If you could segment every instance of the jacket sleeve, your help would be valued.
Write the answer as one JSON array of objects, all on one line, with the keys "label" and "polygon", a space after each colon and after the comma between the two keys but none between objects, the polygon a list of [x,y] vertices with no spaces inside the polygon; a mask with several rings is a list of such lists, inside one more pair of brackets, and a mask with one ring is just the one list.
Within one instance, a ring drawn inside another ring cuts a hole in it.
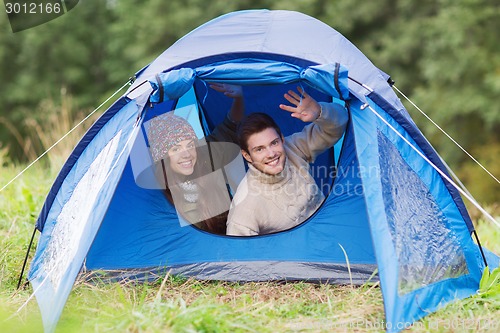
[{"label": "jacket sleeve", "polygon": [[301,132],[295,133],[286,138],[287,145],[292,151],[304,159],[309,162],[313,162],[316,157],[324,151],[334,145],[342,136],[345,131],[348,119],[347,108],[337,103],[328,103],[320,102],[322,110],[319,118],[312,123],[305,126]]},{"label": "jacket sleeve", "polygon": [[228,236],[254,236],[258,235],[258,232],[252,229],[247,226],[236,223],[229,223],[227,226],[227,230],[226,232]]},{"label": "jacket sleeve", "polygon": [[253,236],[259,234],[259,227],[256,215],[257,213],[248,188],[247,178],[244,178],[242,182],[239,185],[231,204],[226,225],[227,225],[227,235],[238,236]]},{"label": "jacket sleeve", "polygon": [[222,123],[216,126],[212,133],[206,137],[207,144],[208,144],[214,169],[219,169],[225,166],[235,159],[240,154],[240,150],[237,141],[236,131],[238,123],[232,121],[226,116]]},{"label": "jacket sleeve", "polygon": [[259,234],[259,229],[254,216],[254,212],[253,212],[245,206],[245,202],[240,203],[242,204],[236,205],[232,205],[229,214],[227,222],[227,235],[238,236],[253,236]]},{"label": "jacket sleeve", "polygon": [[215,127],[211,134],[206,137],[206,141],[211,142],[229,142],[237,144],[237,139],[236,132],[238,124],[237,122],[234,122],[229,119],[229,116],[226,116],[222,122]]}]

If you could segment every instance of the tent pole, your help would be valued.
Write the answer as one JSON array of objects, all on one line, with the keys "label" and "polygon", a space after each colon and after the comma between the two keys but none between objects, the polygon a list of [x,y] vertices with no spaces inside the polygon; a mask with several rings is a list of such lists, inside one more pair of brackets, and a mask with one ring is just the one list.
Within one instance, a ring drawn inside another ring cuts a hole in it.
[{"label": "tent pole", "polygon": [[475,230],[472,231],[472,232],[478,244],[480,251],[482,257],[486,267],[488,267],[488,264],[484,253],[478,236]]},{"label": "tent pole", "polygon": [[36,226],[35,226],[28,248],[24,261],[21,272],[19,278],[17,288],[18,289],[20,288],[22,279],[26,265],[30,251],[36,232],[37,229]]}]

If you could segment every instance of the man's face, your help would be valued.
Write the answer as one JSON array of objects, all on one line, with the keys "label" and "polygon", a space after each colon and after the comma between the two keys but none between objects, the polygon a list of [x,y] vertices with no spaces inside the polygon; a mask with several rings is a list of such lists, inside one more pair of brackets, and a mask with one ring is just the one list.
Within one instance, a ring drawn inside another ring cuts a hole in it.
[{"label": "man's face", "polygon": [[260,132],[252,134],[248,139],[248,152],[242,150],[243,157],[257,169],[266,174],[275,175],[283,171],[286,159],[286,155],[283,144],[283,138],[279,136],[274,128],[268,128]]},{"label": "man's face", "polygon": [[196,163],[197,157],[196,148],[194,140],[184,140],[173,146],[168,150],[168,154],[170,162],[170,166],[171,170],[179,174],[187,176],[191,175],[194,171],[194,167]]}]

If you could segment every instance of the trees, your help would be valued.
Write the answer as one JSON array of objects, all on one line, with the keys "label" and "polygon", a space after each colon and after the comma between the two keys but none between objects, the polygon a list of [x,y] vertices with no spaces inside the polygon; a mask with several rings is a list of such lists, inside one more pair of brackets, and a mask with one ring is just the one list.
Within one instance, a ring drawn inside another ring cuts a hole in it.
[{"label": "trees", "polygon": [[[444,0],[419,2],[407,1],[398,1],[391,15],[390,24],[379,31],[370,39],[361,41],[361,48],[365,47],[364,52],[379,66],[393,76],[397,86],[411,96],[413,101],[494,174],[499,178],[500,146],[500,106],[495,102],[496,96],[500,96],[500,50],[495,31],[500,31],[500,6],[492,0]],[[444,158],[479,199],[498,203],[500,196],[499,185],[485,173],[438,130],[411,107],[406,105],[419,126]]]},{"label": "trees", "polygon": [[[98,104],[102,97],[117,84],[117,80],[109,73],[106,63],[111,56],[106,45],[111,37],[107,27],[114,20],[113,12],[108,9],[105,2],[97,0],[87,0],[73,10],[57,19],[37,27],[14,34],[6,31],[9,27],[6,21],[0,22],[0,26],[3,31],[1,39],[2,44],[0,56],[2,87],[0,94],[1,105],[0,116],[14,124],[22,134],[26,134],[21,122],[28,117],[41,121],[48,115],[41,105],[50,103],[56,106],[61,104],[61,97],[66,94],[74,96],[75,110],[89,108]],[[12,133],[1,128],[0,141],[10,142],[11,154],[18,158],[22,158],[18,147],[12,139]]]}]

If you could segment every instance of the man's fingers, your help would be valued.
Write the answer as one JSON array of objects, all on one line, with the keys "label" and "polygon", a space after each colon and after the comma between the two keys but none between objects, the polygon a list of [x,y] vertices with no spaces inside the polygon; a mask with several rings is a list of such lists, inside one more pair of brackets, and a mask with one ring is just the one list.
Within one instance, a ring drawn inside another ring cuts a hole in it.
[{"label": "man's fingers", "polygon": [[284,104],[280,104],[279,107],[283,110],[293,113],[296,113],[297,111],[295,107],[289,106]]},{"label": "man's fingers", "polygon": [[290,90],[289,89],[288,94],[291,96],[298,102],[301,102],[299,101],[303,98],[294,91]]},{"label": "man's fingers", "polygon": [[300,101],[293,97],[288,94],[285,94],[284,96],[286,100],[295,105],[297,105],[301,102]]}]

